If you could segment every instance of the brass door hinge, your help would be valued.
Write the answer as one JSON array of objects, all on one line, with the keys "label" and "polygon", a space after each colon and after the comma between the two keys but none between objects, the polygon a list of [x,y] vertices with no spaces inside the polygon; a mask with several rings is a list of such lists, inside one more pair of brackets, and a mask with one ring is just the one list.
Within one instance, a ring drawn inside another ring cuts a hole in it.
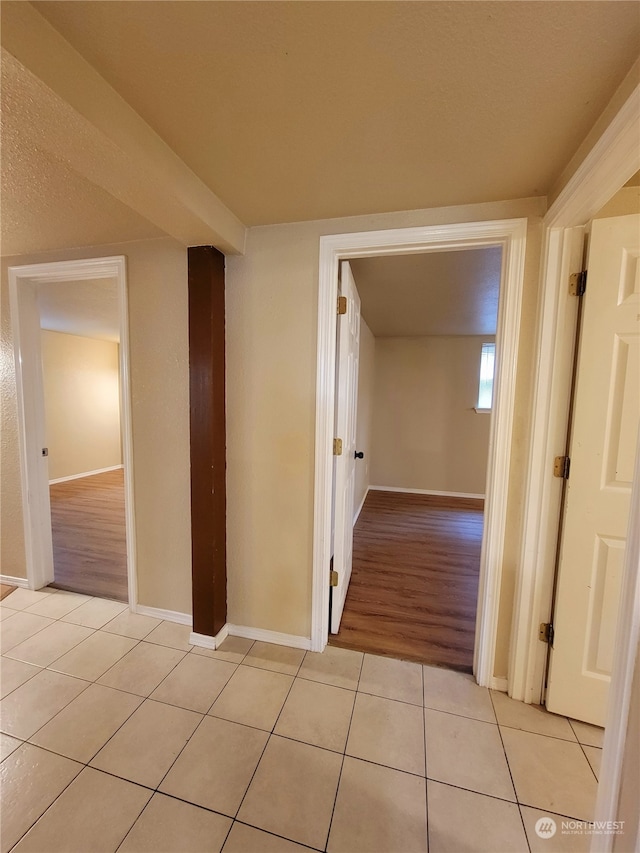
[{"label": "brass door hinge", "polygon": [[343,444],[342,439],[338,438],[334,438],[333,443],[333,455],[337,456],[342,455],[343,449]]},{"label": "brass door hinge", "polygon": [[579,296],[583,295],[586,291],[587,271],[583,269],[583,271],[576,273],[570,275],[569,286],[569,291],[570,295]]},{"label": "brass door hinge", "polygon": [[330,586],[333,587],[337,587],[338,583],[338,572],[334,570],[330,570]]},{"label": "brass door hinge", "polygon": [[548,644],[552,646],[554,638],[554,628],[552,623],[541,623],[539,630],[539,640]]},{"label": "brass door hinge", "polygon": [[569,478],[570,462],[570,457],[566,456],[558,456],[554,458],[554,464],[553,471],[554,477],[565,479],[565,480]]},{"label": "brass door hinge", "polygon": [[343,315],[347,313],[347,296],[339,296],[337,302],[337,315]]}]

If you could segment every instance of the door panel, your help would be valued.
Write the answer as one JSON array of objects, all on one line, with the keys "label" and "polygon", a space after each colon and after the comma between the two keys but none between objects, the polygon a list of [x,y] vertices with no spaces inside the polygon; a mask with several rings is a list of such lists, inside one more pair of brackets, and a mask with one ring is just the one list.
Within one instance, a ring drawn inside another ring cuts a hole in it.
[{"label": "door panel", "polygon": [[560,555],[556,607],[554,617],[555,639],[550,655],[550,669],[546,703],[549,710],[598,725],[604,725],[612,662],[640,408],[640,335],[640,215],[594,220],[592,227],[587,280],[576,385],[574,425],[570,451],[571,465],[564,510],[565,516]]},{"label": "door panel", "polygon": [[360,326],[360,301],[349,263],[345,261],[341,265],[341,279],[340,292],[347,300],[347,313],[338,316],[337,362],[336,437],[342,438],[342,454],[335,457],[334,493],[335,497],[334,549],[333,569],[338,572],[338,584],[332,588],[331,633],[338,633],[352,567],[356,436]]}]

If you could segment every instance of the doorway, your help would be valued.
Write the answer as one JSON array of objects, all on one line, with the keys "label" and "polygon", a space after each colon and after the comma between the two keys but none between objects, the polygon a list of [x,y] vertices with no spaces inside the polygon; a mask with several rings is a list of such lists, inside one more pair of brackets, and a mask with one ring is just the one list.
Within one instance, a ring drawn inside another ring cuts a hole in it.
[{"label": "doorway", "polygon": [[524,271],[524,254],[526,239],[526,220],[519,219],[327,236],[320,240],[320,268],[316,429],[316,452],[312,648],[320,652],[327,643],[331,549],[335,375],[336,308],[338,292],[338,266],[342,259],[388,255],[401,255],[472,248],[500,247],[502,251],[501,281],[496,340],[499,356],[496,369],[494,413],[492,419],[486,495],[485,526],[481,555],[474,669],[478,683],[494,687],[493,671],[506,510],[521,296]]},{"label": "doorway", "polygon": [[[126,567],[125,583],[120,582],[119,599],[128,600],[130,607],[134,607],[137,599],[136,590],[130,397],[127,299],[125,257],[113,257],[13,267],[9,269],[10,293],[16,367],[21,468],[28,587],[37,589],[56,582],[52,528],[52,513],[45,408],[45,389],[42,354],[41,305],[57,293],[78,294],[87,282],[95,282],[98,290],[108,288],[117,309],[112,333],[118,336],[117,371],[112,370],[108,378],[110,406],[114,408],[114,382],[118,382],[117,399],[120,421],[121,454],[119,464],[100,466],[114,469],[109,472],[93,469],[78,472],[89,476],[72,480],[63,475],[61,485],[77,490],[81,482],[108,475],[122,478],[122,485],[116,485],[124,495],[122,512],[124,516]],[[100,323],[100,313],[95,304],[88,312],[94,323]],[[104,586],[91,591],[86,587],[78,591],[105,595]],[[89,464],[84,458],[73,463],[81,468]],[[79,502],[87,510],[86,497],[79,496]],[[62,338],[54,343],[54,350],[61,343],[70,344]],[[111,434],[112,453],[115,439]],[[114,352],[109,357],[112,363]]]}]

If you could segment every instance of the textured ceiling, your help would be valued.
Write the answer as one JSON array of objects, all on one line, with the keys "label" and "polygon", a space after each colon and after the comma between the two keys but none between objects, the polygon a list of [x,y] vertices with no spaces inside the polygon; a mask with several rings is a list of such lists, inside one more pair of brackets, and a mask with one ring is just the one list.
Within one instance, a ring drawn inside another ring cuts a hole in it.
[{"label": "textured ceiling", "polygon": [[495,335],[496,329],[501,268],[501,248],[490,248],[409,255],[355,259],[350,262],[362,304],[362,314],[375,337],[425,336],[438,335]]},{"label": "textured ceiling", "polygon": [[54,331],[115,342],[119,342],[119,312],[117,282],[111,279],[93,279],[81,281],[64,281],[47,283],[38,285],[38,304],[42,328]]},{"label": "textured ceiling", "polygon": [[242,220],[248,225],[544,195],[570,158],[639,54],[640,20],[637,2],[483,2],[98,2],[35,2],[36,7]]}]

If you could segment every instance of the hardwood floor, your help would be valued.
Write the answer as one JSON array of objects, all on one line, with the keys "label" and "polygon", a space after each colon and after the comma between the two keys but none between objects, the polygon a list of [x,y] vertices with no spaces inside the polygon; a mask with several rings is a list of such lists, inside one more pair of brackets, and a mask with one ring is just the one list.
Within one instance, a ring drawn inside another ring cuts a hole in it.
[{"label": "hardwood floor", "polygon": [[63,589],[127,602],[128,598],[124,494],[124,473],[122,469],[56,484],[50,486],[55,586]]},{"label": "hardwood floor", "polygon": [[0,583],[0,600],[4,599],[17,588],[16,586]]},{"label": "hardwood floor", "polygon": [[353,569],[339,633],[328,637],[331,645],[397,657],[470,672],[472,668],[480,556],[483,527],[483,501],[388,492],[370,491],[355,527]]}]

